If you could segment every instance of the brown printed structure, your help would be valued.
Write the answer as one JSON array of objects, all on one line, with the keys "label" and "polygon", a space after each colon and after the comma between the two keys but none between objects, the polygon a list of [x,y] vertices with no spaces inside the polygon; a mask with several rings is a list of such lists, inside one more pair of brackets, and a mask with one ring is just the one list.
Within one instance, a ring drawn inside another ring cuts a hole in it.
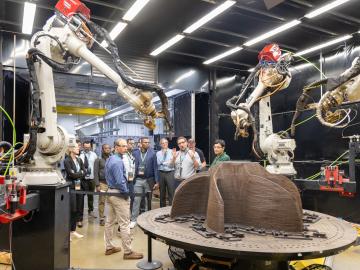
[{"label": "brown printed structure", "polygon": [[197,174],[184,181],[180,185],[175,194],[170,215],[173,218],[189,215],[198,215],[206,217],[205,225],[207,228],[216,232],[223,233],[225,228],[225,224],[237,224],[270,230],[293,232],[303,232],[303,213],[300,195],[296,186],[287,177],[268,173],[260,164],[251,162],[234,162],[230,161],[221,163],[212,168],[207,172]]}]

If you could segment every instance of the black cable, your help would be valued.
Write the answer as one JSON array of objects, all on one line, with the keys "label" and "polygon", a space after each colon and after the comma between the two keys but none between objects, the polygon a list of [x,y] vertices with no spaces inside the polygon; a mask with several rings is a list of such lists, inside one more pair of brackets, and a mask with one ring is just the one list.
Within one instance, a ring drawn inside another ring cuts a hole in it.
[{"label": "black cable", "polygon": [[89,29],[94,33],[99,36],[107,42],[110,53],[112,57],[113,62],[117,71],[121,78],[126,84],[130,86],[138,89],[141,91],[150,91],[156,93],[160,99],[162,106],[162,110],[161,112],[164,116],[164,118],[170,130],[172,130],[172,125],[170,119],[170,114],[168,110],[168,101],[163,88],[156,84],[136,81],[129,77],[125,73],[121,67],[121,61],[118,53],[118,49],[114,41],[111,39],[109,34],[106,29],[105,29],[93,22],[89,20],[81,14],[77,15],[81,17],[81,19],[85,21]]},{"label": "black cable", "polygon": [[49,34],[43,33],[44,34],[37,35],[34,41],[34,46],[38,45],[40,42],[37,40],[41,37],[42,37],[46,36],[56,41],[58,45],[64,53],[66,51],[62,44],[58,38],[53,36]]}]

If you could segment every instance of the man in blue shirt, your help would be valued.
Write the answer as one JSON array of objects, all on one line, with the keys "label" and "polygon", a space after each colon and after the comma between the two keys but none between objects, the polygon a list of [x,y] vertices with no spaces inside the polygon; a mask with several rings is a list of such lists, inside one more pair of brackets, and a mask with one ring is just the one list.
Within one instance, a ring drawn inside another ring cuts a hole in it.
[{"label": "man in blue shirt", "polygon": [[105,225],[105,230],[104,235],[106,248],[105,255],[109,255],[121,251],[121,247],[116,247],[113,242],[114,230],[116,223],[118,223],[123,249],[124,247],[124,259],[139,259],[143,258],[143,254],[132,251],[131,244],[132,241],[130,231],[130,204],[129,191],[124,163],[121,156],[127,152],[127,144],[125,139],[117,139],[115,142],[115,151],[114,155],[108,158],[105,164],[105,176],[108,187],[108,193],[120,193],[124,195],[123,197],[117,196],[109,196],[107,199],[109,210]]},{"label": "man in blue shirt", "polygon": [[161,150],[156,153],[157,158],[157,162],[159,174],[160,201],[160,207],[166,207],[166,192],[168,195],[169,205],[171,205],[175,189],[174,168],[171,163],[172,157],[172,151],[168,147],[168,141],[165,137],[160,140]]},{"label": "man in blue shirt", "polygon": [[[135,159],[135,174],[134,193],[136,194],[141,193],[145,195],[153,189],[158,188],[158,174],[157,165],[156,154],[154,150],[150,148],[150,141],[148,137],[144,137],[140,139],[140,146],[139,150],[133,152]],[[139,214],[140,209],[141,197],[139,196],[135,196],[133,206],[131,220],[130,228],[134,228],[136,225],[136,220]],[[148,207],[148,203],[146,198],[145,211],[147,211]]]}]

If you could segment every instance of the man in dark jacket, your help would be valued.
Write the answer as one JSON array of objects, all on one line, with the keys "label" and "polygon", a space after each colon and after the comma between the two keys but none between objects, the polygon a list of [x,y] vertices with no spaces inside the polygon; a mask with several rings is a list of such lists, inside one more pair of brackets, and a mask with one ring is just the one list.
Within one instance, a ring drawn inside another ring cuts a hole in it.
[{"label": "man in dark jacket", "polygon": [[[134,190],[135,194],[141,193],[146,194],[154,189],[158,187],[158,174],[156,152],[150,148],[150,141],[148,137],[144,137],[140,139],[140,146],[139,150],[133,152],[135,159],[135,179]],[[136,220],[139,214],[140,209],[141,197],[135,196],[132,212],[130,228],[134,228],[136,225]],[[146,202],[145,211],[147,211],[149,202]]]},{"label": "man in dark jacket", "polygon": [[[105,177],[105,164],[106,160],[110,157],[111,152],[111,148],[109,144],[103,144],[102,147],[102,153],[101,158],[97,158],[95,161],[94,166],[94,178],[97,192],[102,192],[100,191],[106,192],[108,188]],[[106,200],[105,196],[99,196],[98,205],[100,221],[100,225],[103,226],[105,225],[105,215],[104,217],[105,201]]]}]

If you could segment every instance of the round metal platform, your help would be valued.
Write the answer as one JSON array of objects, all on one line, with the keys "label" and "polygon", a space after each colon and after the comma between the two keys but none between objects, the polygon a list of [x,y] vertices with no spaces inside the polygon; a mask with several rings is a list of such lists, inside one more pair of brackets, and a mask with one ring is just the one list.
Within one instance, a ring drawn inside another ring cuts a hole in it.
[{"label": "round metal platform", "polygon": [[168,245],[182,248],[186,250],[203,253],[208,255],[246,259],[286,261],[316,258],[330,256],[342,252],[353,244],[357,238],[356,232],[348,222],[336,218],[325,214],[310,211],[306,210],[306,212],[318,214],[320,218],[317,222],[309,225],[309,229],[314,229],[327,234],[327,238],[314,238],[307,240],[275,238],[271,235],[261,236],[254,234],[245,233],[245,237],[240,241],[228,242],[215,238],[205,238],[193,230],[190,226],[192,222],[180,223],[162,223],[155,221],[156,217],[170,213],[171,207],[165,207],[146,212],[138,217],[137,222],[141,229],[146,233],[156,239],[166,243]]}]

